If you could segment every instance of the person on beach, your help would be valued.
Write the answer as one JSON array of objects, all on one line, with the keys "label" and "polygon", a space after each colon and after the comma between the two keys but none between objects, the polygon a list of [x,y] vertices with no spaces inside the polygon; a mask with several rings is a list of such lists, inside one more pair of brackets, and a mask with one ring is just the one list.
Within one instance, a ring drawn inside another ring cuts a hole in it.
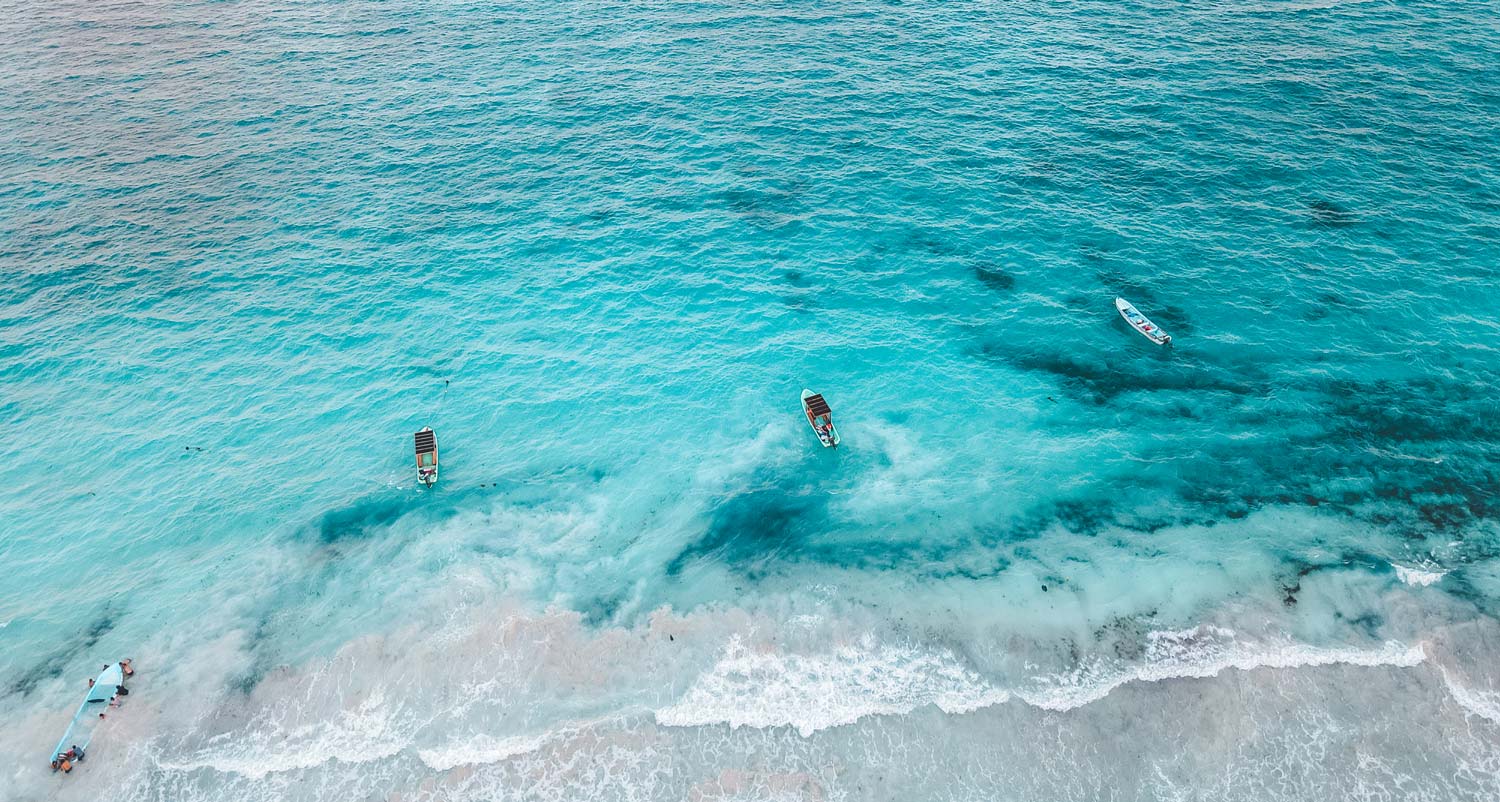
[{"label": "person on beach", "polygon": [[108,702],[109,707],[119,707],[120,703],[118,696],[119,695],[115,695],[110,697],[109,704]]},{"label": "person on beach", "polygon": [[95,683],[95,679],[93,678],[89,678],[88,681],[88,686],[91,690],[94,687]]},{"label": "person on beach", "polygon": [[130,658],[127,658],[120,661],[119,664],[125,677],[132,677],[134,673]]},{"label": "person on beach", "polygon": [[115,689],[116,695],[120,696],[129,695],[129,690],[125,686],[121,685],[117,685]]},{"label": "person on beach", "polygon": [[84,754],[82,749],[74,745],[65,752],[54,757],[51,764],[52,769],[55,771],[62,770],[65,774],[71,772],[74,761],[82,761]]}]

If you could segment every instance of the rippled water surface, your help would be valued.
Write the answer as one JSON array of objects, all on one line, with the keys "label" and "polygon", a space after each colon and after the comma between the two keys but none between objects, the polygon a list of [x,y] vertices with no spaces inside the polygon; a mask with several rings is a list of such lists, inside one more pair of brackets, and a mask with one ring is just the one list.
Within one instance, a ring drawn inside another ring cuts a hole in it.
[{"label": "rippled water surface", "polygon": [[[1500,287],[1500,11],[1491,3],[594,2],[0,3],[0,412],[11,446],[0,470],[0,800],[611,800],[1487,800],[1500,796]],[[81,771],[55,777],[45,763],[96,665],[126,655],[141,668],[126,704],[108,716]],[[414,485],[409,436],[425,424],[439,432],[444,476],[432,490]],[[827,395],[844,442],[822,450],[798,413],[802,387]],[[1175,337],[1162,349],[1126,328],[1112,303],[1125,296]]]}]

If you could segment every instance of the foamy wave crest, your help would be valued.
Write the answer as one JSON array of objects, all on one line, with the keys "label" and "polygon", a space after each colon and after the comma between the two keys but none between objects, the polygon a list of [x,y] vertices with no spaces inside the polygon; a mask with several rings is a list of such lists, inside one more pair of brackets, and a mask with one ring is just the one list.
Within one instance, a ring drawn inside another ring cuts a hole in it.
[{"label": "foamy wave crest", "polygon": [[733,727],[757,727],[792,726],[805,737],[819,730],[849,724],[867,716],[903,714],[930,703],[949,713],[963,713],[1007,700],[1010,696],[962,665],[948,652],[923,651],[909,645],[884,645],[867,635],[854,645],[847,645],[823,654],[780,653],[772,647],[750,648],[737,635],[730,640],[721,659],[710,671],[699,676],[679,702],[657,711],[656,721],[667,726],[698,726],[726,723]]},{"label": "foamy wave crest", "polygon": [[272,773],[309,769],[332,760],[350,763],[361,763],[389,758],[408,746],[409,740],[387,710],[382,692],[377,689],[352,708],[342,709],[327,722],[301,723],[290,727],[275,725],[241,734],[223,735],[214,739],[192,759],[178,763],[163,763],[164,767],[183,770],[203,768],[238,774],[254,779],[262,779]]},{"label": "foamy wave crest", "polygon": [[1411,586],[1419,587],[1432,585],[1444,577],[1448,571],[1432,571],[1402,566],[1392,563],[1393,567],[1398,578],[1404,583]]},{"label": "foamy wave crest", "polygon": [[[531,753],[589,734],[612,728],[618,728],[627,718],[618,716],[588,720],[572,721],[558,724],[542,733],[501,737],[485,733],[450,741],[442,745],[418,749],[417,754],[421,761],[434,770],[445,771],[462,766],[475,766],[501,762],[512,758]],[[634,710],[632,716],[642,711]]]},{"label": "foamy wave crest", "polygon": [[1439,667],[1445,685],[1453,699],[1466,711],[1494,723],[1500,724],[1500,691],[1482,690],[1471,688],[1457,681],[1446,668]]},{"label": "foamy wave crest", "polygon": [[548,734],[533,736],[515,736],[499,738],[487,735],[481,735],[462,743],[451,744],[436,748],[418,750],[418,757],[430,768],[440,771],[446,771],[460,766],[493,763],[538,750],[547,743],[552,736]]},{"label": "foamy wave crest", "polygon": [[1122,685],[1135,681],[1154,682],[1168,679],[1213,677],[1228,669],[1295,668],[1335,665],[1412,667],[1426,659],[1422,648],[1389,641],[1374,649],[1318,647],[1294,643],[1269,643],[1237,640],[1234,631],[1205,624],[1185,631],[1149,632],[1143,657],[1137,663],[1091,658],[1072,671],[1037,678],[1033,688],[1017,693],[1027,703],[1048,710],[1069,710],[1097,701]]}]

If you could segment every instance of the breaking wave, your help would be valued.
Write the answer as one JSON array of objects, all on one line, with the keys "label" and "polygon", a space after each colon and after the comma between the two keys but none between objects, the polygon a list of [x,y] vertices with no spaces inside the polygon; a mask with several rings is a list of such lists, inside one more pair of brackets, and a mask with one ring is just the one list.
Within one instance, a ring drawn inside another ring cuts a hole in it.
[{"label": "breaking wave", "polygon": [[1292,669],[1340,664],[1365,667],[1386,666],[1408,668],[1422,663],[1425,657],[1422,647],[1389,641],[1374,649],[1343,647],[1320,647],[1290,642],[1260,642],[1236,639],[1232,630],[1208,624],[1186,630],[1148,633],[1144,658],[1134,665],[1092,657],[1073,670],[1040,678],[1035,687],[1017,694],[1027,703],[1048,710],[1069,710],[1099,700],[1126,683],[1214,677],[1227,670]]},{"label": "breaking wave", "polygon": [[679,701],[656,712],[657,722],[673,726],[728,724],[732,727],[793,727],[804,736],[871,716],[906,714],[929,704],[949,714],[963,714],[1016,698],[1039,709],[1067,711],[1097,701],[1127,683],[1213,677],[1227,670],[1290,669],[1333,665],[1411,667],[1425,661],[1423,647],[1388,641],[1376,648],[1319,647],[1290,642],[1272,643],[1238,640],[1231,629],[1207,625],[1185,630],[1148,633],[1143,659],[1131,662],[1088,656],[1072,670],[1032,677],[1013,690],[995,685],[945,651],[923,651],[911,645],[881,645],[871,635],[826,654],[782,653],[770,647],[754,649],[738,637],[731,639],[718,663],[701,675]]},{"label": "breaking wave", "polygon": [[929,703],[949,713],[963,713],[1008,700],[1009,694],[988,684],[982,677],[962,665],[949,653],[923,651],[911,645],[882,645],[869,635],[826,654],[789,654],[751,648],[738,636],[732,637],[717,665],[701,676],[678,702],[656,712],[657,722],[671,726],[720,725],[760,727],[792,726],[805,737],[821,729],[853,723],[866,716],[905,714]]},{"label": "breaking wave", "polygon": [[1449,572],[1445,571],[1434,571],[1397,565],[1393,563],[1392,565],[1398,578],[1405,584],[1416,587],[1429,586],[1441,580]]}]

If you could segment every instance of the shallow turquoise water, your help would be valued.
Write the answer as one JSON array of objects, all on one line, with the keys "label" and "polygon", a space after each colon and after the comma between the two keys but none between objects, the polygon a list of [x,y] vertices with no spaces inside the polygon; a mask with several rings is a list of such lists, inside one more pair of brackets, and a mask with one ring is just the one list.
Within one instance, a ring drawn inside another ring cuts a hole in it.
[{"label": "shallow turquoise water", "polygon": [[[0,607],[1,798],[260,799],[1156,799],[1487,799],[1500,792],[1500,561],[1497,501],[1500,218],[1500,16],[1490,4],[937,3],[212,4],[15,6],[0,17],[0,374],[0,416],[14,436],[3,471]],[[54,779],[43,761],[93,665],[127,653],[144,668],[129,702],[101,732],[87,771]],[[413,488],[409,433],[426,424],[439,431],[445,473],[434,491]],[[803,386],[829,397],[845,443],[820,450],[796,407]],[[1176,337],[1167,351],[1126,330],[1111,303],[1125,295]]]}]

